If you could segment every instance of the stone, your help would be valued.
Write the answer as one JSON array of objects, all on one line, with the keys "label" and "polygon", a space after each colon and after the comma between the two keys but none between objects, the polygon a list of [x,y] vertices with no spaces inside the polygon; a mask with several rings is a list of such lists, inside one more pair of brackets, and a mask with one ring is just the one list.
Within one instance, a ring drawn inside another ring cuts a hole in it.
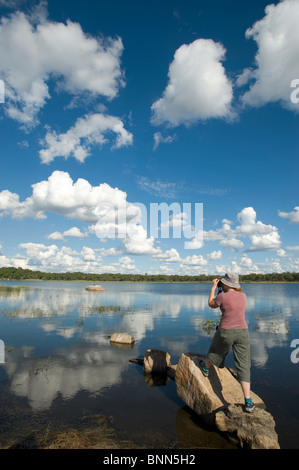
[{"label": "stone", "polygon": [[[187,405],[199,415],[203,416],[210,422],[209,418],[213,418],[213,414],[218,411],[224,409],[230,404],[244,404],[244,399],[241,386],[231,371],[227,368],[223,368],[211,367],[209,377],[203,375],[199,366],[199,361],[205,357],[201,355],[193,353],[186,353],[181,355],[176,371],[175,378],[178,395]],[[261,398],[252,392],[251,397],[257,407],[265,408],[265,405]]]},{"label": "stone", "polygon": [[160,350],[154,349],[148,349],[145,354],[143,364],[143,369],[146,374],[167,374],[167,368],[170,367],[170,362],[171,356],[166,352]]},{"label": "stone", "polygon": [[100,285],[90,285],[92,286],[87,286],[85,289],[85,290],[90,291],[104,291],[105,289]]},{"label": "stone", "polygon": [[113,334],[109,336],[110,340],[110,342],[115,343],[129,344],[133,344],[135,340],[133,336],[123,333],[113,333]]},{"label": "stone", "polygon": [[264,409],[256,408],[253,413],[245,413],[241,406],[229,405],[226,410],[216,413],[215,418],[215,424],[219,431],[228,434],[231,439],[236,441],[240,446],[241,448],[252,449],[280,449],[278,438],[275,428],[275,422],[271,414]]},{"label": "stone", "polygon": [[278,437],[275,431],[275,422],[271,414],[266,411],[264,401],[251,390],[251,397],[256,406],[254,412],[249,414],[243,411],[244,398],[241,386],[236,377],[235,372],[227,368],[211,367],[209,377],[204,376],[199,366],[199,361],[206,356],[193,353],[187,353],[181,355],[175,374],[175,378],[178,396],[208,424],[213,425],[220,431],[225,433],[234,443],[243,448],[258,449],[279,449]]}]

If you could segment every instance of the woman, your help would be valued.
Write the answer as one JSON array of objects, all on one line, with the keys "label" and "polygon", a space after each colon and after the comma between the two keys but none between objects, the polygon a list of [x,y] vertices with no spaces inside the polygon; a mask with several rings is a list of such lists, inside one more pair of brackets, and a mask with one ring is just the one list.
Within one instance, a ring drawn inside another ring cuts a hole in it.
[{"label": "woman", "polygon": [[[238,379],[240,382],[244,396],[245,404],[244,410],[247,412],[254,412],[255,406],[250,397],[250,342],[248,328],[245,318],[246,300],[246,296],[239,284],[239,275],[232,273],[228,273],[222,278],[215,279],[211,288],[208,305],[212,308],[216,308],[220,307],[222,314],[220,322],[213,339],[205,361],[200,361],[200,366],[203,373],[206,377],[209,375],[209,370],[212,365],[222,368],[224,365],[225,358],[232,347]],[[224,291],[215,296],[215,290],[218,286]]]}]

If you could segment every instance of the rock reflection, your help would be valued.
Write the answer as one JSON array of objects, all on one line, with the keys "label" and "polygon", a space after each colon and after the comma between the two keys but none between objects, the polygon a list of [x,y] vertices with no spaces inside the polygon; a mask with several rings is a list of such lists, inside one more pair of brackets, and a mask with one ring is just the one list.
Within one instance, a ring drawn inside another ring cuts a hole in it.
[{"label": "rock reflection", "polygon": [[168,385],[170,379],[169,378],[165,373],[165,375],[151,374],[147,373],[143,373],[144,380],[150,388],[151,387],[156,387],[167,386],[167,383]]},{"label": "rock reflection", "polygon": [[178,410],[176,417],[176,428],[179,441],[184,447],[194,449],[212,449],[235,448],[226,438],[212,428],[209,428],[201,422],[199,417],[186,406]]}]

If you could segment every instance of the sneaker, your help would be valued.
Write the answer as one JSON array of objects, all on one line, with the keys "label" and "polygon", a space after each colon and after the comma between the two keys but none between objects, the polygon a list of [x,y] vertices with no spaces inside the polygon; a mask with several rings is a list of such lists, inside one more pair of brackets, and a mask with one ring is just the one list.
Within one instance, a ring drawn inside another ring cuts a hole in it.
[{"label": "sneaker", "polygon": [[202,360],[199,361],[199,366],[204,376],[207,377],[209,376],[209,369],[206,368],[205,364],[206,363]]},{"label": "sneaker", "polygon": [[252,413],[253,412],[255,408],[255,404],[251,401],[252,402],[247,401],[245,402],[244,411],[248,413]]}]

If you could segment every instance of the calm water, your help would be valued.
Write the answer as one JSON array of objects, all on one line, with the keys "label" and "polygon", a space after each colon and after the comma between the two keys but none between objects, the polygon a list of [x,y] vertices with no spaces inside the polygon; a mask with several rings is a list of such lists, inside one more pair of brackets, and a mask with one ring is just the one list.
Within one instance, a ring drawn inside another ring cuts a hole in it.
[{"label": "calm water", "polygon": [[[106,290],[101,293],[85,292],[86,282],[50,282],[0,281],[0,337],[5,343],[5,363],[0,365],[0,446],[10,445],[17,439],[23,439],[34,429],[79,427],[98,414],[104,415],[119,437],[143,445],[177,448],[228,447],[226,440],[219,433],[203,428],[177,395],[174,380],[160,386],[152,386],[144,380],[141,366],[128,362],[130,358],[143,357],[147,348],[157,348],[169,352],[172,364],[176,364],[181,354],[188,351],[206,353],[211,340],[203,325],[204,320],[217,319],[220,312],[206,306],[210,284],[184,284],[102,283]],[[291,341],[299,337],[299,284],[245,284],[244,289],[247,295],[247,320],[251,335],[252,357],[252,388],[265,402],[268,410],[274,417],[281,448],[299,448],[299,363],[291,362]],[[108,335],[114,332],[124,332],[135,336],[134,347],[126,349],[110,345]],[[225,365],[235,367],[231,353]]]}]

